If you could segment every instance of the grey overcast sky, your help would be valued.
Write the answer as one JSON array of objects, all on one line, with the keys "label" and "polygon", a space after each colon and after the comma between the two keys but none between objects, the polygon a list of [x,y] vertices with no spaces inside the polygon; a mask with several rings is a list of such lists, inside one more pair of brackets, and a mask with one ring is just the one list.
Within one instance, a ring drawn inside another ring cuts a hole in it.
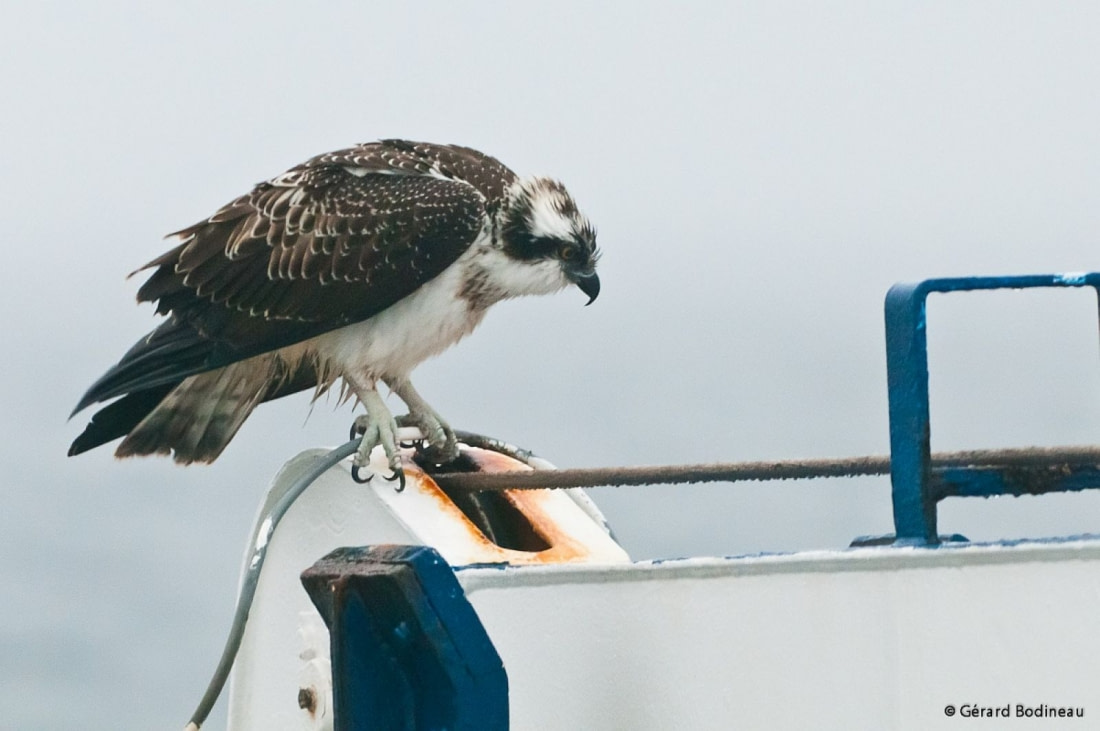
[{"label": "grey overcast sky", "polygon": [[[453,424],[525,445],[563,466],[861,455],[888,450],[881,300],[891,283],[931,276],[1100,270],[1100,7],[1094,3],[947,2],[511,3],[61,3],[10,3],[0,32],[0,82],[4,104],[0,157],[5,242],[0,291],[4,339],[3,504],[0,516],[0,729],[141,729],[182,727],[213,668],[229,622],[241,552],[257,505],[278,466],[304,448],[343,441],[352,411],[296,397],[259,409],[215,466],[183,469],[157,459],[116,463],[106,449],[68,460],[63,454],[85,420],[65,418],[84,389],[156,322],[124,275],[163,251],[162,235],[193,223],[259,181],[322,151],[391,136],[472,145],[520,171],[561,177],[600,230],[602,296],[591,308],[579,292],[501,304],[471,338],[417,370],[417,387]],[[945,298],[930,303],[935,449],[1096,443],[1100,432],[1096,304],[1087,293],[1058,291]],[[854,536],[892,530],[886,480],[593,491],[628,549],[638,558],[842,547]],[[1100,503],[1094,494],[1050,498],[946,503],[940,527],[979,539],[1098,531]]]}]

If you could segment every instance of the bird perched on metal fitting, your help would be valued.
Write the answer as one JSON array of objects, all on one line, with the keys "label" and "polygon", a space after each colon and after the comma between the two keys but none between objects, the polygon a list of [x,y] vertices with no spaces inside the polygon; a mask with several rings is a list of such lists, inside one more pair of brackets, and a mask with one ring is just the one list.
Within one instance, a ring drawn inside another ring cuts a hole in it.
[{"label": "bird perched on metal fitting", "polygon": [[[364,437],[355,459],[356,470],[368,463],[372,448],[381,445],[395,474],[402,474],[396,440],[397,424],[419,427],[433,461],[446,462],[458,455],[454,431],[415,390],[408,377],[416,365],[472,332],[492,305],[507,298],[550,293],[574,284],[593,301],[599,292],[595,230],[561,183],[545,177],[519,177],[498,160],[466,147],[387,139],[321,155],[259,184],[203,221],[177,232],[179,244],[138,271],[153,272],[138,292],[138,302],[154,302],[166,321],[137,343],[85,393],[73,413],[96,403],[118,398],[97,412],[68,451],[72,456],[123,436],[115,456],[171,454],[178,463],[210,462],[217,458],[258,404],[312,387],[318,396],[341,380],[344,396],[354,396],[367,410],[355,422]],[[407,404],[409,413],[395,421],[377,390],[382,381]]]}]

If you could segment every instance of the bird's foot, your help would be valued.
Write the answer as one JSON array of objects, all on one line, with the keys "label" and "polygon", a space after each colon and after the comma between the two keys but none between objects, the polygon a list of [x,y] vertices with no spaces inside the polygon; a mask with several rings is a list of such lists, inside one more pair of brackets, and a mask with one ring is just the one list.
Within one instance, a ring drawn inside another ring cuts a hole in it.
[{"label": "bird's foot", "polygon": [[376,418],[369,412],[356,418],[351,428],[351,439],[361,434],[362,438],[354,458],[351,473],[353,480],[359,483],[367,483],[372,479],[373,473],[362,479],[359,472],[364,468],[369,469],[371,454],[375,447],[381,445],[386,456],[391,474],[383,477],[388,481],[398,481],[397,491],[404,491],[406,483],[396,439],[397,425],[392,416],[387,412],[384,418]]},{"label": "bird's foot", "polygon": [[430,407],[416,409],[410,409],[410,413],[397,418],[396,423],[400,426],[414,426],[418,428],[423,438],[417,448],[420,455],[434,464],[444,464],[455,461],[459,455],[458,443],[454,430]]}]

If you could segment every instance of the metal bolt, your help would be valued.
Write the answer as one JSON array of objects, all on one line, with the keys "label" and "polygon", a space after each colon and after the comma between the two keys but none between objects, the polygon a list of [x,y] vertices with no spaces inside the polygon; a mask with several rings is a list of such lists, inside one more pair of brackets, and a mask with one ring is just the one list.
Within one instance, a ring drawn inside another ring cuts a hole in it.
[{"label": "metal bolt", "polygon": [[305,688],[300,688],[298,695],[298,704],[300,708],[305,710],[309,713],[311,717],[315,716],[317,708],[317,694],[315,688],[311,687]]}]

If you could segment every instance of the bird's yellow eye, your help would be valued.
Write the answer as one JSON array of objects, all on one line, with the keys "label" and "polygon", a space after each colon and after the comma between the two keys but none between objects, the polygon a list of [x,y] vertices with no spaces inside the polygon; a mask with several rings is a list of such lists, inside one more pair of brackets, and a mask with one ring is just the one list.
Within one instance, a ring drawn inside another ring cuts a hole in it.
[{"label": "bird's yellow eye", "polygon": [[571,260],[577,256],[577,247],[570,244],[566,244],[560,248],[559,253],[560,258],[566,261]]}]

